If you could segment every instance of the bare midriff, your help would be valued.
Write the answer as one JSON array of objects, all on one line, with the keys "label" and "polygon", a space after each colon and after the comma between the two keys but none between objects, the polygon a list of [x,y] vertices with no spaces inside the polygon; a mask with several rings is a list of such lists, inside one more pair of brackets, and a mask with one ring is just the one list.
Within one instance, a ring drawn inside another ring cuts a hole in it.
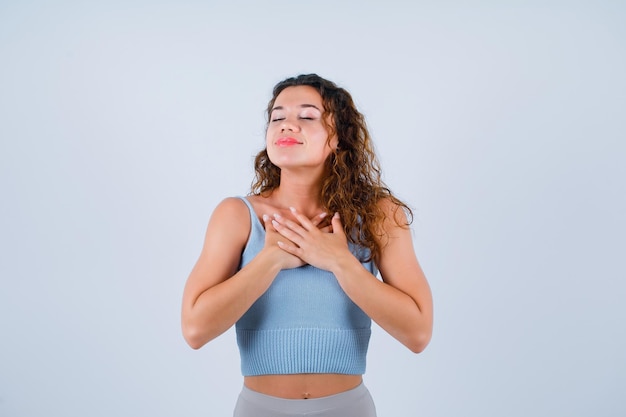
[{"label": "bare midriff", "polygon": [[295,374],[291,375],[275,375],[245,376],[244,383],[246,387],[254,391],[264,394],[287,399],[303,399],[318,398],[336,394],[350,390],[361,384],[362,380],[362,375],[324,374]]}]

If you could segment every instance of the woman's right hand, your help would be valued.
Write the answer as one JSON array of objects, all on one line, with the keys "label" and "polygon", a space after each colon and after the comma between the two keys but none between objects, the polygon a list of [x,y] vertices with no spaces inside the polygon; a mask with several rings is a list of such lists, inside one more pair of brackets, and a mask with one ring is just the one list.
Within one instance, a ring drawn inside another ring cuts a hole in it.
[{"label": "woman's right hand", "polygon": [[[281,269],[291,269],[307,265],[302,259],[283,250],[278,246],[278,242],[290,243],[293,244],[290,240],[279,234],[273,224],[274,219],[270,216],[265,214],[263,216],[263,221],[265,229],[265,241],[264,250],[270,250],[274,252]],[[331,232],[331,226],[323,223],[327,213],[323,212],[310,219],[313,224],[318,227],[324,232]]]}]

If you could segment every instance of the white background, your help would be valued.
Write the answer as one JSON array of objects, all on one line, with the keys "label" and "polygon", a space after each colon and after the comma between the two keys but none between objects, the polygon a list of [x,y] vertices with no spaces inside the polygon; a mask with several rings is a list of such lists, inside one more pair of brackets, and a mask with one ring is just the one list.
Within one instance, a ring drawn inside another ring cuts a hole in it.
[{"label": "white background", "polygon": [[200,250],[209,213],[224,197],[247,194],[252,177],[252,158],[264,144],[264,110],[274,84],[289,76],[313,71],[349,89],[368,120],[389,186],[415,209],[415,247],[433,289],[436,311],[434,339],[425,352],[416,356],[376,327],[371,344],[366,379],[381,416],[622,416],[626,414],[625,238],[626,228],[626,7],[622,1],[569,2],[251,1],[166,1],[52,2],[0,1],[0,417],[56,416],[230,416],[242,383],[233,330],[196,352],[185,345],[180,332],[179,313],[183,284]]}]

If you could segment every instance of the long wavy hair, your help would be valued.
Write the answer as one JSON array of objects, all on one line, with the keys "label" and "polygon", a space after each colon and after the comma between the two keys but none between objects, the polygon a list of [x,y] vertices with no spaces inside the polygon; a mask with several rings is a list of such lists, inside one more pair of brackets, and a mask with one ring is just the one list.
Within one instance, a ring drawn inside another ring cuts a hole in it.
[{"label": "long wavy hair", "polygon": [[[322,119],[329,133],[329,141],[335,134],[338,140],[337,149],[331,153],[325,162],[325,174],[322,180],[320,202],[328,213],[339,212],[344,230],[350,242],[365,248],[367,254],[363,260],[377,262],[386,242],[382,226],[387,216],[378,203],[383,199],[389,199],[397,208],[405,211],[406,223],[400,224],[394,211],[392,220],[400,226],[407,227],[412,222],[413,214],[410,208],[403,202],[396,198],[382,180],[380,164],[376,156],[364,117],[357,109],[349,92],[334,83],[315,74],[306,74],[289,78],[278,83],[273,90],[273,95],[267,107],[267,120],[269,125],[271,112],[277,97],[286,88],[294,86],[310,86],[317,90],[321,96],[324,108]],[[251,188],[252,194],[268,196],[280,185],[280,168],[272,163],[265,148],[255,156],[255,176]],[[328,123],[329,116],[333,123]]]}]

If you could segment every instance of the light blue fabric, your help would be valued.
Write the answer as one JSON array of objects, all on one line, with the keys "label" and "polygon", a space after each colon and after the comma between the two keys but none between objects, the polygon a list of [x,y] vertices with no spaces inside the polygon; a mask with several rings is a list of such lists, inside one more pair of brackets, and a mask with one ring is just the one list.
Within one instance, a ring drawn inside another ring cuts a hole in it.
[{"label": "light blue fabric", "polygon": [[[236,323],[237,342],[240,350],[242,375],[247,376],[253,375],[314,373],[364,374],[366,366],[366,357],[371,331],[371,320],[343,291],[332,273],[307,265],[299,268],[280,271],[269,288]],[[240,268],[250,262],[263,247],[265,235],[264,228],[247,199],[242,197],[250,211],[251,229],[248,241],[242,256]],[[378,273],[372,262],[361,263],[372,274]],[[351,245],[352,253],[359,254],[358,250]]]}]

